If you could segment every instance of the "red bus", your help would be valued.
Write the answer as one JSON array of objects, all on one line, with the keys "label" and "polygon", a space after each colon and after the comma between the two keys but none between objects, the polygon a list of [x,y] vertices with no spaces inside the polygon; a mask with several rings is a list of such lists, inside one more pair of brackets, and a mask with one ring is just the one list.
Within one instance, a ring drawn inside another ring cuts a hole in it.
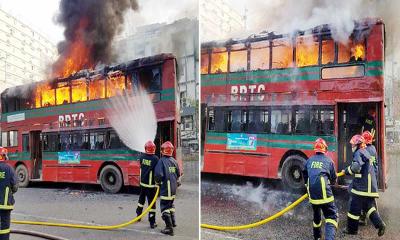
[{"label": "red bus", "polygon": [[271,33],[252,36],[246,39],[204,43],[201,49],[201,89],[202,115],[203,167],[202,172],[209,173],[228,174],[276,179],[282,179],[284,184],[295,189],[303,187],[302,170],[306,159],[313,154],[313,142],[320,136],[328,142],[330,154],[339,171],[349,164],[352,158],[351,147],[348,142],[352,135],[361,132],[368,114],[373,114],[376,134],[376,145],[380,161],[380,187],[385,189],[386,175],[384,107],[384,24],[380,19],[356,21],[354,30],[346,42],[335,41],[335,32],[327,24],[289,35],[278,35]]},{"label": "red bus", "polygon": [[159,149],[161,143],[168,140],[178,147],[178,133],[179,105],[176,98],[178,91],[178,87],[176,75],[176,58],[170,54],[161,54],[155,56],[139,59],[113,66],[107,66],[99,70],[92,71],[86,70],[80,71],[66,78],[58,79],[48,82],[39,82],[28,85],[14,87],[6,89],[1,95],[1,102],[2,112],[0,125],[2,146],[7,148],[9,152],[9,159],[8,163],[15,167],[21,186],[25,187],[32,181],[83,183],[100,183],[105,192],[116,193],[124,186],[138,186],[140,171],[138,157],[140,153],[130,150],[124,145],[110,125],[106,115],[107,99],[121,93],[129,93],[134,86],[142,85],[152,97],[158,122],[157,135],[155,141]]}]

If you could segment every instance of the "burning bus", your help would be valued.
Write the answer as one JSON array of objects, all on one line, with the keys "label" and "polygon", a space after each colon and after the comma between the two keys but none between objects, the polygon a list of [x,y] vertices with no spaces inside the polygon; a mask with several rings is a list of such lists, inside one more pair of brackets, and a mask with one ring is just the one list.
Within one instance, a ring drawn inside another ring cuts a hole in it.
[{"label": "burning bus", "polygon": [[[106,114],[108,99],[121,94],[130,94],[135,87],[143,86],[152,99],[157,119],[157,133],[155,141],[158,150],[161,143],[169,140],[178,148],[178,133],[179,105],[176,98],[178,90],[176,71],[176,58],[170,54],[162,54],[154,56],[143,58],[113,66],[105,66],[99,70],[64,71],[61,78],[9,88],[1,93],[1,144],[9,150],[9,159],[8,163],[14,166],[21,186],[27,186],[32,181],[87,183],[100,183],[105,192],[116,193],[124,186],[138,186],[140,170],[138,159],[139,153],[127,148],[111,126]],[[66,64],[65,70],[75,68]]]},{"label": "burning bus", "polygon": [[386,187],[387,160],[385,156],[384,105],[384,56],[385,30],[384,23],[376,18],[356,22],[355,27],[347,41],[335,41],[335,30],[328,25],[322,25],[306,31],[300,31],[290,35],[279,35],[272,33],[253,35],[245,39],[203,43],[201,47],[201,73],[202,135],[204,160],[202,172],[279,179],[288,187],[298,189],[303,187],[302,169],[307,158],[313,154],[313,143],[319,136],[328,142],[330,155],[339,171],[350,164],[352,151],[348,141],[356,133],[361,132],[360,120],[371,111],[375,113],[376,129],[375,142],[379,157],[379,181],[381,189]]}]

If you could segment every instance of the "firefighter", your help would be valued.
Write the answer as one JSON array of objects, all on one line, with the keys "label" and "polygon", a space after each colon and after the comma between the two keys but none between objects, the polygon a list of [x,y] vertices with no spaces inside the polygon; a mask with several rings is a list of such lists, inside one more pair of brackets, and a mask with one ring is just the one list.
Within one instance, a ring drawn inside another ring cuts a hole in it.
[{"label": "firefighter", "polygon": [[376,119],[376,113],[375,108],[371,107],[368,111],[368,114],[362,119],[361,126],[361,133],[365,131],[369,131],[374,137],[376,130],[376,122],[375,117]]},{"label": "firefighter", "polygon": [[313,210],[313,229],[314,239],[321,239],[321,224],[322,226],[321,210],[324,216],[326,224],[325,229],[325,240],[331,240],[335,239],[336,231],[338,224],[338,220],[337,208],[334,202],[334,197],[331,188],[329,184],[333,184],[336,182],[337,176],[332,159],[326,155],[328,147],[326,143],[322,138],[318,138],[315,142],[314,147],[315,154],[307,160],[303,174],[309,197],[309,202],[311,203]]},{"label": "firefighter", "polygon": [[14,207],[15,200],[14,199],[13,194],[17,192],[18,188],[18,183],[16,175],[12,167],[11,167],[3,161],[8,160],[8,152],[6,148],[0,147],[0,222],[1,220],[0,229],[0,240],[8,240],[10,233],[10,217],[11,211]]},{"label": "firefighter", "polygon": [[[146,152],[139,157],[140,163],[140,194],[138,204],[136,211],[138,216],[142,214],[143,208],[147,197],[148,204],[150,204],[154,198],[156,194],[156,187],[154,177],[154,170],[159,160],[155,154],[156,148],[155,144],[151,141],[146,142],[144,147]],[[155,203],[149,213],[148,218],[150,223],[150,227],[153,229],[157,227],[156,220],[156,205]]]},{"label": "firefighter", "polygon": [[180,185],[180,178],[181,174],[180,170],[176,161],[173,157],[174,147],[171,142],[167,141],[161,145],[161,152],[162,156],[157,165],[155,169],[155,179],[156,183],[160,185],[160,207],[163,219],[166,225],[165,229],[161,230],[162,233],[173,236],[174,234],[173,227],[176,227],[175,214],[174,200],[176,195],[176,190]]},{"label": "firefighter", "polygon": [[386,226],[382,220],[377,210],[375,198],[379,197],[377,184],[377,180],[373,163],[373,159],[366,149],[365,139],[360,135],[356,135],[351,138],[350,143],[352,146],[353,156],[353,160],[351,165],[347,167],[344,171],[346,175],[351,175],[355,176],[350,186],[351,200],[347,220],[347,228],[345,233],[353,235],[357,235],[361,211],[367,212],[366,217],[370,219],[378,231],[378,236],[384,235]]}]

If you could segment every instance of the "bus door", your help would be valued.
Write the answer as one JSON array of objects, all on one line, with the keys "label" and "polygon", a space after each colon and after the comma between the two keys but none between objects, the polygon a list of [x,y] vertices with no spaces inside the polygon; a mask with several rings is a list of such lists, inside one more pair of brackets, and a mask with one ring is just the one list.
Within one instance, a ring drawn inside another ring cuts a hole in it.
[{"label": "bus door", "polygon": [[40,179],[42,175],[42,152],[41,135],[41,131],[32,131],[31,130],[29,140],[30,138],[30,144],[31,148],[30,149],[31,161],[32,171],[31,173],[32,179]]},{"label": "bus door", "polygon": [[173,133],[174,127],[173,121],[165,121],[163,122],[158,122],[157,127],[157,133],[155,141],[154,141],[156,145],[156,155],[160,156],[161,158],[160,151],[161,144],[167,141],[171,141],[174,145],[175,148],[177,148],[176,143],[174,143],[174,137]]},{"label": "bus door", "polygon": [[[380,120],[381,104],[377,103],[365,102],[367,103],[339,103],[338,106],[338,171],[340,171],[351,164],[352,160],[352,150],[351,146],[349,142],[353,135],[362,133],[364,123],[369,112],[372,110],[375,112],[375,123],[376,127],[375,140],[374,145],[376,146],[378,153],[378,158],[382,160],[382,152],[380,147],[381,143],[381,136],[380,129],[382,129]],[[343,179],[341,183],[347,185],[351,182],[351,176],[346,178],[340,178]],[[382,182],[382,174],[379,170],[379,175],[378,182]],[[382,161],[379,161],[380,164],[379,169],[381,169]]]}]

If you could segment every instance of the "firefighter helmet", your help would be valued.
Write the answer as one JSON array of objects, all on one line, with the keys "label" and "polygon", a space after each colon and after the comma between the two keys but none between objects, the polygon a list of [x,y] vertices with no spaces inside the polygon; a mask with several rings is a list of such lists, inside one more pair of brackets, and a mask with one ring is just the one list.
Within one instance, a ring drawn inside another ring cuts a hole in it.
[{"label": "firefighter helmet", "polygon": [[328,148],[328,146],[325,140],[321,138],[319,138],[315,141],[314,146],[314,151],[317,152],[322,153],[326,153]]},{"label": "firefighter helmet", "polygon": [[161,153],[164,155],[168,156],[172,156],[173,154],[174,148],[173,144],[169,141],[165,142],[161,145]]},{"label": "firefighter helmet", "polygon": [[365,144],[365,140],[364,137],[358,134],[356,135],[355,135],[351,138],[350,143],[351,145],[356,146],[361,144]]},{"label": "firefighter helmet", "polygon": [[155,154],[156,149],[156,145],[152,142],[154,141],[150,141],[150,140],[146,142],[144,147],[145,149],[145,153],[150,154]]},{"label": "firefighter helmet", "polygon": [[4,161],[8,159],[8,150],[6,148],[2,147],[0,147],[0,161]]},{"label": "firefighter helmet", "polygon": [[372,144],[373,140],[373,136],[372,133],[368,131],[364,131],[362,134],[363,139],[364,137],[365,143],[366,144]]}]

